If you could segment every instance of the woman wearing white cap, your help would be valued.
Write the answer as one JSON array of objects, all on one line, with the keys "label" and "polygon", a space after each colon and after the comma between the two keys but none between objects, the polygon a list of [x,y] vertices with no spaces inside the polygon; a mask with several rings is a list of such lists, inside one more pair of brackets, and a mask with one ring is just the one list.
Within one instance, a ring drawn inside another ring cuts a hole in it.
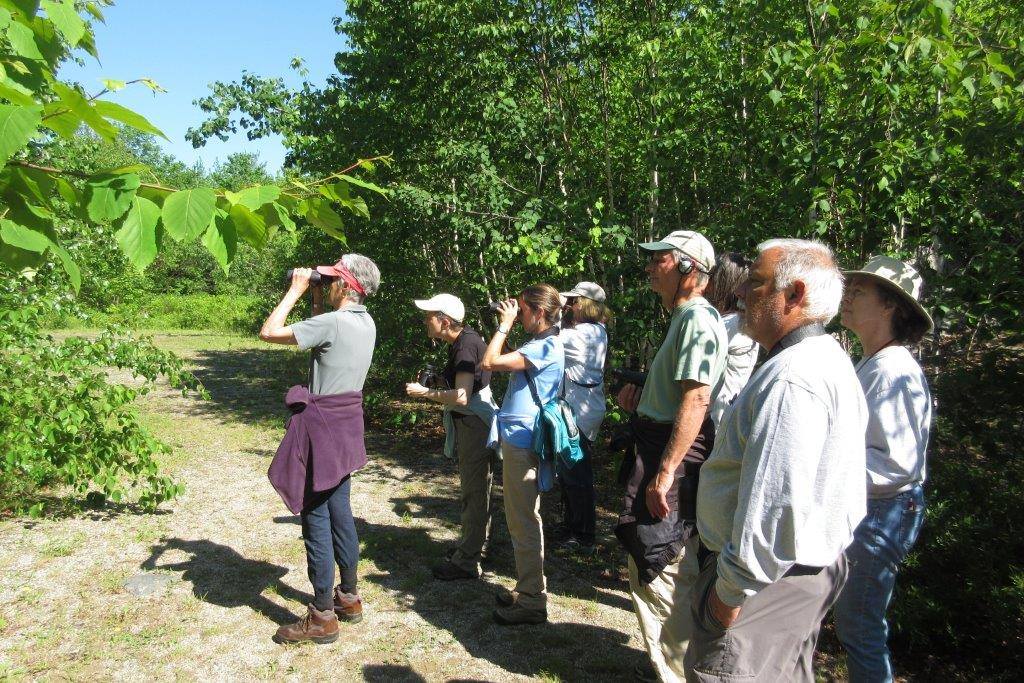
[{"label": "woman wearing white cap", "polygon": [[837,633],[848,654],[848,668],[851,682],[894,680],[887,642],[888,629],[885,614],[892,595],[899,566],[916,541],[923,520],[925,505],[923,490],[931,416],[931,400],[926,376],[906,345],[916,344],[933,326],[932,320],[918,299],[923,280],[912,267],[887,256],[875,256],[860,270],[846,272],[848,280],[841,308],[841,323],[857,336],[863,349],[863,357],[855,367],[867,400],[869,419],[866,437],[868,514],[856,529],[854,541],[846,551],[850,566],[848,580],[834,608]]},{"label": "woman wearing white cap", "polygon": [[445,562],[433,567],[433,575],[440,580],[474,579],[480,577],[480,562],[490,535],[492,515],[491,488],[497,457],[487,445],[489,430],[496,408],[489,385],[491,373],[481,369],[480,364],[486,349],[486,344],[478,332],[463,323],[465,312],[463,302],[452,294],[442,293],[429,299],[413,301],[417,308],[424,312],[424,325],[429,338],[440,340],[450,345],[446,367],[440,372],[447,388],[428,388],[417,382],[406,384],[407,395],[428,399],[444,405],[445,452],[449,457],[458,456],[461,497],[461,537],[458,545]]},{"label": "woman wearing white cap", "polygon": [[563,507],[563,530],[566,535],[561,548],[571,551],[591,552],[595,541],[596,511],[592,456],[594,443],[607,408],[603,388],[603,375],[608,342],[606,326],[610,316],[603,288],[592,282],[580,282],[570,291],[561,293],[568,301],[569,315],[564,316],[560,335],[565,351],[564,397],[574,410],[581,436],[580,443],[584,458],[572,466],[558,471]]}]

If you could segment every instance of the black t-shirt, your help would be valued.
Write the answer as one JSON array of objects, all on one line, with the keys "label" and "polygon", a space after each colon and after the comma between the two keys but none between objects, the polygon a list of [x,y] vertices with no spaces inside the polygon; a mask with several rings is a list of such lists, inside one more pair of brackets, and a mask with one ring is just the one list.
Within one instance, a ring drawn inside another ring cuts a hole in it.
[{"label": "black t-shirt", "polygon": [[491,373],[480,369],[480,364],[487,347],[479,333],[467,326],[452,344],[449,350],[447,364],[441,373],[450,388],[455,388],[455,376],[461,372],[468,372],[474,375],[472,393],[476,394],[483,388],[489,385]]}]

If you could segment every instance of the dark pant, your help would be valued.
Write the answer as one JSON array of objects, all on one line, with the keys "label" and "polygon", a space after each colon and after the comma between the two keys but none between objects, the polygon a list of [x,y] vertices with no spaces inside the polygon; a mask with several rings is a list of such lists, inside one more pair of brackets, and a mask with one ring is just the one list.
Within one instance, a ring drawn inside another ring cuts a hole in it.
[{"label": "dark pant", "polygon": [[302,531],[306,549],[308,575],[314,590],[314,606],[321,610],[332,609],[335,569],[335,562],[341,571],[341,588],[344,593],[355,593],[357,589],[357,569],[359,557],[358,539],[350,505],[351,477],[345,477],[335,489],[317,494],[313,503],[301,513]]},{"label": "dark pant", "polygon": [[593,454],[593,443],[581,435],[580,442],[583,458],[571,467],[561,466],[558,477],[561,487],[561,497],[563,508],[563,523],[572,536],[585,543],[593,543],[595,537],[596,515],[596,507],[592,458]]}]

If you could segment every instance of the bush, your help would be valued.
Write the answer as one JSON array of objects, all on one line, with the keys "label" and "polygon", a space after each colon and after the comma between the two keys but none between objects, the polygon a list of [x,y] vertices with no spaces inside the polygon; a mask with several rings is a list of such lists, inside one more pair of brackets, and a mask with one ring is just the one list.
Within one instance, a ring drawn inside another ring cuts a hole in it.
[{"label": "bush", "polygon": [[[133,407],[134,398],[149,391],[160,376],[184,392],[201,387],[174,354],[157,349],[147,338],[134,338],[123,331],[106,331],[94,339],[71,337],[61,341],[39,331],[40,311],[47,307],[46,302],[30,302],[6,292],[0,301],[0,387],[0,443],[5,444],[0,466],[0,510],[27,510],[34,515],[42,512],[43,504],[37,500],[40,487],[65,484],[84,496],[91,487],[115,502],[132,498],[148,509],[181,493],[181,486],[159,471],[155,457],[169,448],[142,428]],[[107,368],[126,370],[143,380],[141,386],[131,387],[107,381]]]},{"label": "bush", "polygon": [[77,312],[50,315],[42,322],[51,329],[91,327],[102,328],[112,324],[139,330],[152,329],[201,329],[205,330],[249,332],[257,328],[266,316],[268,310],[263,298],[254,296],[199,294],[171,294],[157,295],[136,301],[129,301],[109,306],[106,310],[99,311],[86,309]]}]

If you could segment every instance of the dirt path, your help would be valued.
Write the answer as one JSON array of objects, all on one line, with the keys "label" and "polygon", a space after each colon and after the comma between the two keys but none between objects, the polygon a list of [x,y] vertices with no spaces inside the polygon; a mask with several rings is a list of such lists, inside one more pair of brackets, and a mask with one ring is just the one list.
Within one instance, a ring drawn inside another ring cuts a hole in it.
[{"label": "dirt path", "polygon": [[[148,425],[175,448],[166,465],[186,486],[185,494],[153,516],[118,509],[38,521],[5,521],[0,528],[0,678],[202,679],[505,680],[539,677],[551,680],[624,680],[642,658],[636,622],[622,585],[597,576],[618,554],[611,542],[603,556],[585,561],[557,557],[548,562],[550,624],[537,627],[499,627],[490,618],[496,586],[513,586],[511,548],[502,525],[497,553],[481,582],[436,583],[428,572],[457,536],[457,485],[453,464],[441,458],[439,438],[374,431],[369,435],[370,465],[354,477],[353,502],[362,548],[359,576],[368,614],[362,624],[344,627],[342,638],[332,645],[284,647],[270,641],[277,624],[292,620],[310,599],[299,527],[269,485],[264,474],[283,431],[279,401],[285,387],[301,372],[302,357],[288,350],[274,350],[238,337],[207,335],[159,335],[157,342],[188,357],[210,390],[213,400],[203,402],[160,390],[145,398],[142,407]],[[168,577],[162,593],[139,598],[125,590],[125,580],[141,573]]]}]

